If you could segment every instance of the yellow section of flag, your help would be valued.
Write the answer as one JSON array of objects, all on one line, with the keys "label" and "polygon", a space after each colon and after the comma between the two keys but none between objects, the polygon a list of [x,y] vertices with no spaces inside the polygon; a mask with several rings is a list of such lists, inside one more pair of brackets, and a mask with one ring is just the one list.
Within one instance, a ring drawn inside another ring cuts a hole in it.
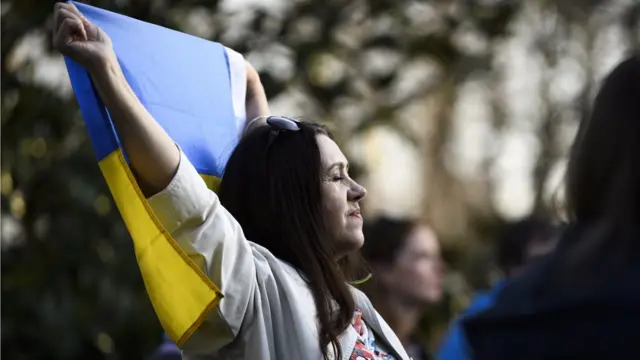
[{"label": "yellow section of flag", "polygon": [[[162,226],[153,213],[132,174],[121,150],[117,149],[101,160],[99,165],[122,217],[132,237],[136,256],[147,291],[161,324],[169,336],[178,346],[182,346],[203,321],[210,309],[217,305],[222,296],[220,291],[186,254],[168,232]],[[216,177],[204,176],[207,183],[212,188],[217,187],[219,181]]]}]

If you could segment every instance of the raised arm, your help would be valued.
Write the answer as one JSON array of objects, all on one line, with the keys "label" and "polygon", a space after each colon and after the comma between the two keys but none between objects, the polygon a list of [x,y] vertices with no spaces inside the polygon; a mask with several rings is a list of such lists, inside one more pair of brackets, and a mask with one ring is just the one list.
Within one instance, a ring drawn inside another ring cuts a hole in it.
[{"label": "raised arm", "polygon": [[264,117],[270,115],[270,111],[265,92],[258,73],[252,65],[248,62],[246,62],[247,85],[246,98],[246,115],[248,122],[258,117]]},{"label": "raised arm", "polygon": [[141,103],[129,86],[118,63],[110,38],[98,27],[90,23],[72,3],[56,3],[54,14],[54,44],[59,51],[82,65],[89,73],[100,96],[110,113],[112,120],[144,194],[150,196],[165,188],[174,176],[180,160],[180,153],[172,140]]}]

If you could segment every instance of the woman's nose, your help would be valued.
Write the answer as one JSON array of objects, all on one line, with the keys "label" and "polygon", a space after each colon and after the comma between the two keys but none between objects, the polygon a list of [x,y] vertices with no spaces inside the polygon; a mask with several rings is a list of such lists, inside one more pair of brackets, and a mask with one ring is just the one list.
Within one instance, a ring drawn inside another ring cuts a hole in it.
[{"label": "woman's nose", "polygon": [[349,192],[349,200],[357,202],[361,200],[366,196],[367,192],[366,188],[359,184],[354,181],[351,189]]}]

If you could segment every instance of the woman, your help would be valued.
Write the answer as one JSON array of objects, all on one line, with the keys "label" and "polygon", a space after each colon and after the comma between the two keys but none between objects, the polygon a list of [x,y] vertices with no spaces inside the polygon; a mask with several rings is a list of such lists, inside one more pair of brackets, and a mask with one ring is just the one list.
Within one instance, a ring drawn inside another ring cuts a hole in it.
[{"label": "woman", "polygon": [[[129,87],[118,64],[109,37],[100,29],[91,23],[71,4],[57,3],[55,9],[54,43],[58,50],[86,68],[110,114],[139,183],[157,217],[182,248],[222,291],[224,298],[183,346],[183,356],[187,359],[215,356],[220,359],[391,359],[409,359],[399,341],[363,294],[347,285],[341,260],[362,246],[363,238],[359,202],[365,195],[365,189],[349,177],[347,160],[324,127],[279,117],[260,117],[248,124],[245,134],[229,159],[218,197],[207,188],[189,161],[162,128],[146,110]],[[251,117],[269,114],[264,93],[256,72],[248,65],[248,83],[247,112]]]},{"label": "woman", "polygon": [[372,269],[374,279],[364,284],[364,290],[371,299],[375,307],[388,322],[414,360],[430,359],[427,349],[415,339],[415,330],[426,306],[439,302],[442,296],[443,267],[438,240],[432,229],[426,225],[407,219],[382,217],[365,226],[364,234],[367,240],[362,250],[363,256]]},{"label": "woman", "polygon": [[640,355],[637,327],[640,322],[640,160],[640,57],[634,56],[619,64],[605,80],[595,100],[591,117],[582,121],[569,160],[565,193],[571,222],[551,256],[525,271],[503,288],[492,308],[486,312],[463,322],[474,359],[639,359]]}]

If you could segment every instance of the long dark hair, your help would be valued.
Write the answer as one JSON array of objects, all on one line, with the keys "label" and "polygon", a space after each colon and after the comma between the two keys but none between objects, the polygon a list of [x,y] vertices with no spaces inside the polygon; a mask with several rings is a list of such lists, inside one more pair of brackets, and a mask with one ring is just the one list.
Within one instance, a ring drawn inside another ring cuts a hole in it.
[{"label": "long dark hair", "polygon": [[[571,227],[566,237],[568,255],[558,278],[560,282],[573,284],[580,286],[575,279],[586,279],[583,288],[592,288],[596,285],[604,285],[613,275],[613,271],[624,271],[625,267],[637,263],[640,243],[638,227],[640,223],[640,58],[636,55],[620,63],[605,79],[596,97],[590,118],[583,120],[572,148],[567,170],[566,192],[567,206]],[[593,277],[586,274],[591,268],[594,272]]]},{"label": "long dark hair", "polygon": [[591,117],[581,123],[569,160],[566,192],[569,212],[573,221],[590,222],[607,217],[613,217],[630,222],[638,222],[640,218],[640,156],[640,81],[640,57],[634,56],[618,65],[605,80],[595,100]]},{"label": "long dark hair", "polygon": [[337,358],[341,358],[342,352],[337,338],[349,325],[355,309],[354,299],[346,282],[345,275],[336,262],[331,242],[321,236],[327,233],[322,214],[322,197],[321,190],[322,172],[321,155],[316,138],[319,134],[333,138],[326,128],[316,124],[300,122],[301,132],[280,132],[273,141],[269,141],[271,129],[266,125],[253,129],[241,140],[228,161],[219,191],[220,203],[230,212],[239,223],[248,239],[268,249],[273,255],[297,268],[306,278],[314,298],[318,317],[321,350],[324,358],[328,358],[327,346],[331,343]]}]

